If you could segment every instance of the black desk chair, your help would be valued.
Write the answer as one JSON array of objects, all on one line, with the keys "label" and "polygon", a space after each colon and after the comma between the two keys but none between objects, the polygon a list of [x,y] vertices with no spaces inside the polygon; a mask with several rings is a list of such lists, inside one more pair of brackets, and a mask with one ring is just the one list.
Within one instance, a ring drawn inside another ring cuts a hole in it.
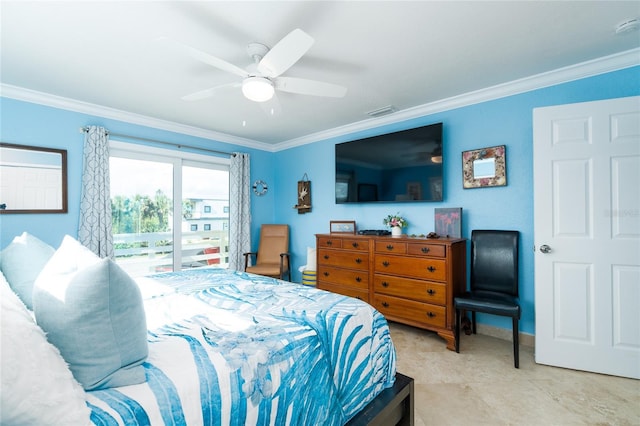
[{"label": "black desk chair", "polygon": [[471,311],[471,325],[473,334],[476,334],[476,312],[512,317],[514,360],[515,368],[519,368],[519,321],[521,314],[521,310],[518,300],[518,257],[519,231],[487,230],[472,230],[471,247],[470,291],[461,296],[454,299],[455,315],[455,346],[458,353],[460,348],[460,327],[462,316],[460,311]]}]

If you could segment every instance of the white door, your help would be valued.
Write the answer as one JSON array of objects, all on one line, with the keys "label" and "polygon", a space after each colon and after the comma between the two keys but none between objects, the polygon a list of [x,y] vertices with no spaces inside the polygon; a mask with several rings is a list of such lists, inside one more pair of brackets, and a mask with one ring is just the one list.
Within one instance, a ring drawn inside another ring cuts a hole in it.
[{"label": "white door", "polygon": [[616,99],[535,109],[533,114],[534,146],[535,306],[536,315],[535,358],[537,363],[640,379],[640,96]]}]

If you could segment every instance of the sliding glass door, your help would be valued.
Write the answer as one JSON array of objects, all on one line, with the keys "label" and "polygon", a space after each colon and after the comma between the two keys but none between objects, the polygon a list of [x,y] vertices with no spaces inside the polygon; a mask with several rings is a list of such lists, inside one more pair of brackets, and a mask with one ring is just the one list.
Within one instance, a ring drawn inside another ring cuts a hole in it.
[{"label": "sliding glass door", "polygon": [[202,164],[187,162],[182,167],[182,242],[182,261],[183,267],[198,267],[204,265],[228,266],[229,226],[229,179],[228,166],[225,171],[214,167],[206,167]]},{"label": "sliding glass door", "polygon": [[217,267],[228,267],[229,180],[228,159],[151,148],[112,142],[110,164],[113,231],[116,262],[133,276],[208,266]]}]

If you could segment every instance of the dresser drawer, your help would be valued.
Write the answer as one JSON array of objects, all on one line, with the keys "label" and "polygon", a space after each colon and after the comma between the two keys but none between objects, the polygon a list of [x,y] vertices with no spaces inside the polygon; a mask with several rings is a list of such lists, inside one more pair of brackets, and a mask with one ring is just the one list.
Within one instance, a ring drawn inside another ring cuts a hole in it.
[{"label": "dresser drawer", "polygon": [[374,292],[420,301],[427,302],[433,304],[446,305],[446,284],[385,275],[375,274],[374,279]]},{"label": "dresser drawer", "polygon": [[368,270],[369,266],[369,257],[368,253],[353,252],[337,250],[319,249],[317,261],[319,265],[334,266],[362,270]]},{"label": "dresser drawer", "polygon": [[386,255],[376,255],[375,260],[375,273],[393,274],[398,275],[438,281],[446,281],[446,260],[428,258],[406,257]]},{"label": "dresser drawer", "polygon": [[426,324],[432,326],[444,328],[446,323],[446,308],[442,306],[409,300],[399,298],[375,293],[373,297],[373,306],[378,310],[386,317],[404,319],[415,322]]},{"label": "dresser drawer", "polygon": [[407,243],[399,241],[383,240],[385,241],[375,241],[375,249],[376,253],[384,253],[403,254],[407,254]]},{"label": "dresser drawer", "polygon": [[431,244],[424,242],[426,243],[409,243],[407,249],[407,253],[411,255],[419,255],[435,257],[439,257],[443,258],[446,257],[446,250],[445,246],[436,244]]},{"label": "dresser drawer", "polygon": [[355,238],[351,239],[345,237],[342,241],[342,249],[356,250],[369,251],[369,240],[365,239],[359,239]]},{"label": "dresser drawer", "polygon": [[368,291],[369,283],[368,271],[365,270],[359,271],[321,265],[318,268],[317,275],[317,279],[325,282],[329,282],[344,285],[355,288],[360,288]]},{"label": "dresser drawer", "polygon": [[325,237],[318,237],[317,240],[317,248],[327,247],[330,248],[342,248],[342,242],[343,240],[339,238]]},{"label": "dresser drawer", "polygon": [[317,288],[346,296],[353,297],[366,302],[369,303],[368,294],[368,290],[363,290],[350,287],[345,287],[325,282],[319,281],[317,285]]}]

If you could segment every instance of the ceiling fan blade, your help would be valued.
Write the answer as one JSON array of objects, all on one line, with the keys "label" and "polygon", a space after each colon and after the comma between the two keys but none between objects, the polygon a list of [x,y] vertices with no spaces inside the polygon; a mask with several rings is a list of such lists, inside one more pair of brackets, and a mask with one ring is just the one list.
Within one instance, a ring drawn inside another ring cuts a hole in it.
[{"label": "ceiling fan blade", "polygon": [[216,57],[193,47],[179,41],[171,39],[166,37],[162,37],[161,40],[166,40],[178,46],[182,49],[187,51],[193,57],[198,60],[221,70],[243,77],[247,77],[249,75],[247,71],[222,59]]},{"label": "ceiling fan blade", "polygon": [[346,96],[347,88],[339,85],[312,80],[292,77],[279,77],[275,82],[275,86],[276,90],[292,93],[307,95],[326,97],[333,97],[340,98]]},{"label": "ceiling fan blade", "polygon": [[303,31],[299,29],[295,29],[278,42],[262,59],[259,63],[257,69],[264,76],[273,78],[282,74],[300,59],[310,48],[313,44],[315,40]]},{"label": "ceiling fan blade", "polygon": [[239,87],[242,85],[239,83],[228,83],[203,90],[183,96],[181,99],[185,101],[195,101],[204,99],[210,97],[214,96],[215,92],[221,89],[228,87]]}]

